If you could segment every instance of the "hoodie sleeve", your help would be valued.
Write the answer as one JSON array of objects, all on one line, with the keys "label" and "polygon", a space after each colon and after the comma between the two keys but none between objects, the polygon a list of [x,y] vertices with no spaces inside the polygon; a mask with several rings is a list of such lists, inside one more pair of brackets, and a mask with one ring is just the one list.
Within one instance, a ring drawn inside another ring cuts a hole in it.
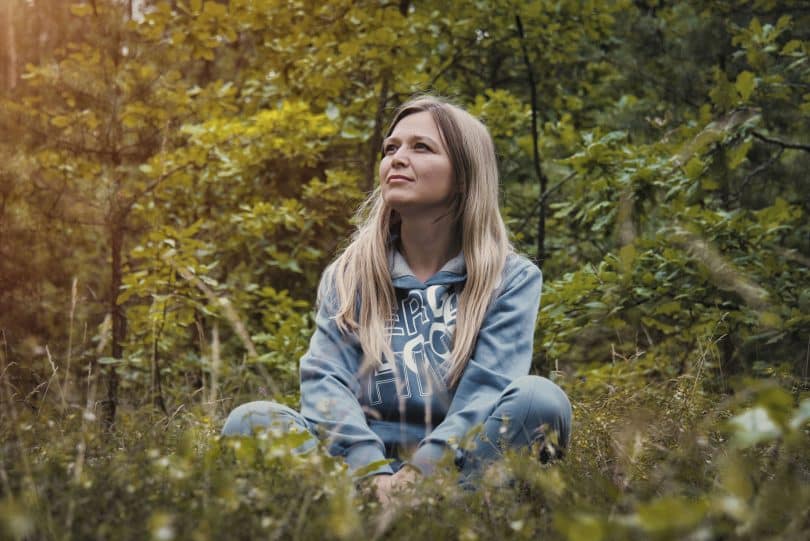
[{"label": "hoodie sleeve", "polygon": [[[354,334],[342,335],[333,318],[337,310],[337,296],[331,284],[331,274],[328,268],[322,277],[319,289],[315,331],[311,339],[308,351],[301,359],[300,367],[301,413],[309,421],[314,423],[320,435],[326,438],[330,454],[344,457],[353,472],[377,461],[385,459],[383,442],[369,427],[363,410],[358,398],[361,392],[357,375],[362,354],[358,339]],[[392,474],[390,466],[384,465],[365,474]]]},{"label": "hoodie sleeve", "polygon": [[500,395],[512,380],[529,373],[532,358],[535,324],[540,302],[542,279],[541,270],[524,258],[520,258],[516,268],[505,276],[505,284],[491,305],[483,321],[473,353],[459,381],[456,391],[444,420],[421,442],[410,463],[426,475],[432,473],[437,462],[452,443],[458,444],[471,429],[485,421]]}]

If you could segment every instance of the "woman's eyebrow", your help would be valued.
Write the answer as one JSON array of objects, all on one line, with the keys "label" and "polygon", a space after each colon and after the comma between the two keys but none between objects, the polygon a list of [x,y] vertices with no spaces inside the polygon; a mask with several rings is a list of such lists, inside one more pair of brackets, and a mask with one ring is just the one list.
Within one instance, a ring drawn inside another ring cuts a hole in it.
[{"label": "woman's eyebrow", "polygon": [[[438,145],[438,143],[432,138],[426,135],[413,135],[405,137],[406,140],[417,141],[425,141],[434,145]],[[383,140],[383,146],[391,142],[397,142],[401,140],[400,137],[394,136],[389,136]]]}]

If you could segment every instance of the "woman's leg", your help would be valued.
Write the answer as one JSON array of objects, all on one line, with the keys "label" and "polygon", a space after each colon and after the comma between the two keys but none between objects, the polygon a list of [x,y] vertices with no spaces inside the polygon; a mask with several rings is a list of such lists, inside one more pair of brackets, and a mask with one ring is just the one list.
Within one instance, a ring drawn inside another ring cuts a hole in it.
[{"label": "woman's leg", "polygon": [[258,429],[276,427],[285,432],[292,430],[308,432],[313,436],[294,450],[301,454],[311,451],[317,446],[317,440],[315,432],[303,416],[298,412],[288,407],[272,401],[256,401],[243,404],[231,411],[221,431],[222,436],[251,436]]},{"label": "woman's leg", "polygon": [[549,441],[551,433],[556,433],[558,448],[565,448],[570,438],[572,414],[570,402],[562,389],[546,378],[530,375],[516,379],[503,391],[492,412],[484,423],[482,431],[474,437],[472,444],[463,454],[462,472],[469,473],[478,470],[481,466],[502,456],[502,449],[518,449],[527,448],[537,441]]}]

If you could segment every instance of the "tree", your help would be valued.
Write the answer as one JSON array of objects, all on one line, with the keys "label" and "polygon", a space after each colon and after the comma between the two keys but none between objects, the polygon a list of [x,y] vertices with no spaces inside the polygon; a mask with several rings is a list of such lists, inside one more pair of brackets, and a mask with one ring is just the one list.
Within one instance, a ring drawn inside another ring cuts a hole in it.
[{"label": "tree", "polygon": [[[156,188],[163,178],[149,179],[137,167],[165,143],[170,104],[154,102],[153,96],[164,97],[168,86],[176,82],[172,74],[161,74],[157,68],[158,57],[149,57],[151,51],[136,42],[130,25],[116,2],[95,2],[91,4],[76,4],[71,9],[73,16],[85,20],[83,41],[68,43],[66,52],[54,61],[30,67],[25,76],[27,91],[19,102],[9,102],[10,115],[17,124],[25,127],[25,151],[31,158],[16,172],[31,177],[37,189],[35,208],[50,209],[47,218],[60,221],[70,227],[89,227],[102,229],[106,237],[108,261],[107,305],[111,320],[110,358],[119,363],[123,355],[122,345],[125,335],[125,313],[117,299],[122,281],[126,237],[138,226],[131,219],[133,207]],[[115,417],[118,380],[113,366],[108,370],[105,418],[110,425]],[[137,123],[132,120],[145,112],[151,113],[150,122]]]}]

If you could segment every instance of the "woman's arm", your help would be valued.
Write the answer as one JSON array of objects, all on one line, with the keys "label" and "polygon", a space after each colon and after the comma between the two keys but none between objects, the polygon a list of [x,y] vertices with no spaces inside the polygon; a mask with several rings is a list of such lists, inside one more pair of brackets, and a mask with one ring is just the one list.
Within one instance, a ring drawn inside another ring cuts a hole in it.
[{"label": "woman's arm", "polygon": [[[307,352],[301,359],[301,413],[309,421],[315,424],[319,433],[327,438],[330,453],[337,456],[343,456],[353,472],[370,464],[385,459],[383,442],[369,427],[363,410],[358,400],[360,385],[357,378],[362,352],[356,336],[341,334],[333,318],[337,310],[337,296],[331,284],[330,273],[328,268],[322,278],[319,288],[319,306],[316,317],[316,327]],[[386,465],[364,473],[371,474],[392,474],[391,468]]]},{"label": "woman's arm", "polygon": [[535,324],[539,307],[542,279],[541,271],[524,257],[510,256],[516,259],[507,262],[503,287],[490,307],[481,327],[473,354],[461,378],[445,419],[421,442],[410,463],[424,474],[429,475],[437,462],[452,443],[458,444],[471,429],[485,420],[500,395],[512,380],[529,373],[532,358]]}]

